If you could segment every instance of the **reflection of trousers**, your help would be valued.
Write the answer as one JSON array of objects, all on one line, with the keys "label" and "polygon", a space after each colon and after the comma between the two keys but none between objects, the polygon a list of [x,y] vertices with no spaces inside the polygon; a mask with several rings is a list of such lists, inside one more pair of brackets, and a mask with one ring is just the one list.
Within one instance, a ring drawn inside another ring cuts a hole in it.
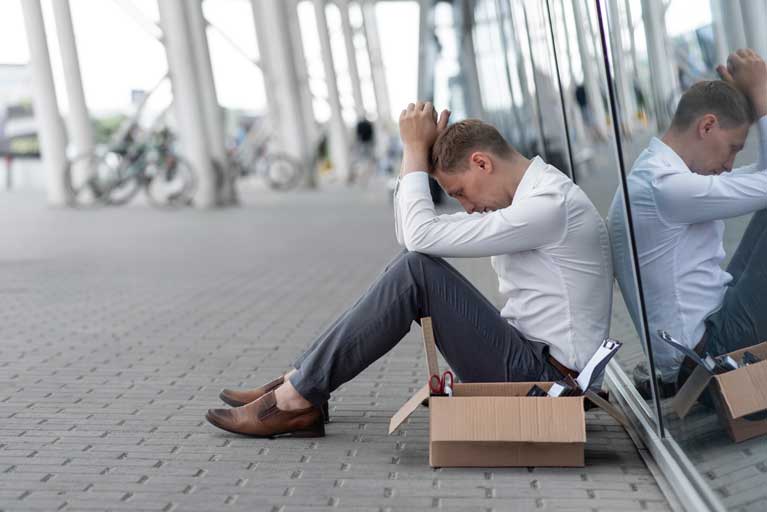
[{"label": "reflection of trousers", "polygon": [[706,319],[706,347],[710,353],[718,355],[759,343],[767,339],[767,210],[761,210],[754,214],[734,255],[727,269],[733,278],[727,289],[721,308]]},{"label": "reflection of trousers", "polygon": [[294,364],[297,371],[290,379],[297,391],[316,406],[327,400],[331,392],[354,377],[393,348],[409,331],[413,321],[426,316],[431,316],[437,346],[459,380],[468,382],[560,380],[563,375],[548,362],[548,345],[528,340],[505,320],[491,303],[455,269],[442,259],[405,251],[395,258],[362,296],[326,330]]}]

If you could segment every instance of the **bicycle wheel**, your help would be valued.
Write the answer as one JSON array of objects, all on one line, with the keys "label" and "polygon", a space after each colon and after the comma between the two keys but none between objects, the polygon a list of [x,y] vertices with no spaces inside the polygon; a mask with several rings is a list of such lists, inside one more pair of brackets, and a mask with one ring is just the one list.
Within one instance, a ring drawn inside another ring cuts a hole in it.
[{"label": "bicycle wheel", "polygon": [[138,183],[125,167],[123,157],[113,152],[102,154],[93,153],[80,155],[74,158],[67,163],[64,174],[64,182],[71,205],[81,207],[93,206],[99,204],[122,204],[132,198],[138,190]]},{"label": "bicycle wheel", "polygon": [[279,190],[288,190],[293,188],[298,185],[303,173],[302,165],[294,158],[282,153],[268,155],[268,161],[264,172],[266,181],[272,189]]},{"label": "bicycle wheel", "polygon": [[70,206],[81,207],[88,207],[103,203],[103,192],[98,186],[96,175],[97,175],[96,168],[100,161],[99,157],[93,154],[83,154],[75,157],[67,161],[64,171],[64,183],[67,194],[67,199]]},{"label": "bicycle wheel", "polygon": [[190,164],[184,159],[177,155],[168,154],[164,156],[157,162],[147,169],[147,181],[144,187],[150,202],[155,206],[172,207],[191,206],[197,183],[196,177]]},{"label": "bicycle wheel", "polygon": [[101,190],[105,191],[104,200],[106,204],[117,206],[126,204],[135,197],[140,187],[139,176],[135,161],[131,162],[120,154],[113,152],[107,152],[100,160],[100,164],[97,168],[96,175],[98,186]]}]

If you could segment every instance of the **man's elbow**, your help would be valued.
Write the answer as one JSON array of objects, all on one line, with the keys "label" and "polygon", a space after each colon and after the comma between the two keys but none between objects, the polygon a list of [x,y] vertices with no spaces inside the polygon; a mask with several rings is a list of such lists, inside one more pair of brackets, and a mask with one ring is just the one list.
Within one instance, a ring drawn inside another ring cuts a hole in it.
[{"label": "man's elbow", "polygon": [[425,235],[426,234],[418,230],[410,232],[405,232],[403,236],[404,240],[404,244],[407,250],[413,252],[429,253],[432,245],[428,243]]},{"label": "man's elbow", "polygon": [[422,252],[423,247],[422,238],[417,236],[413,233],[405,233],[403,239],[404,237],[404,245],[407,250],[411,252]]}]

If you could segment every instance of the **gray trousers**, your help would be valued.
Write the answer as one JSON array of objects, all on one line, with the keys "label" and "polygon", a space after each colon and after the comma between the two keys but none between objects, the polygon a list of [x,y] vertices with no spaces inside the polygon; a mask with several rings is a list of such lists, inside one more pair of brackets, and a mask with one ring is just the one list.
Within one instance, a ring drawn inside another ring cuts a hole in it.
[{"label": "gray trousers", "polygon": [[767,339],[767,210],[760,210],[754,214],[727,268],[733,279],[729,284],[721,308],[706,319],[706,349],[715,356],[759,343]]},{"label": "gray trousers", "polygon": [[564,377],[548,360],[548,345],[528,340],[505,320],[491,303],[453,267],[440,258],[404,251],[391,262],[363,295],[319,336],[294,364],[297,372],[289,378],[296,390],[309,401],[318,406],[329,398],[331,392],[360,373],[368,366],[391,350],[409,331],[413,322],[429,315],[432,319],[437,347],[459,380],[465,382],[521,381],[555,381]]}]

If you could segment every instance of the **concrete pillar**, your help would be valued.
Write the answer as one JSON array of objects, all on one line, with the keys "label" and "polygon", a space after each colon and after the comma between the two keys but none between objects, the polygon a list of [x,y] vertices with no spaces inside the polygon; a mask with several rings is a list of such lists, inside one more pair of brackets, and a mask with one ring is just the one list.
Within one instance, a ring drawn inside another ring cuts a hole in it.
[{"label": "concrete pillar", "polygon": [[314,0],[314,8],[321,48],[331,116],[329,123],[329,134],[328,138],[331,158],[335,170],[344,181],[348,181],[351,177],[350,158],[350,146],[348,138],[347,128],[343,119],[338,90],[335,68],[325,10],[325,0]]},{"label": "concrete pillar", "polygon": [[32,92],[35,117],[40,145],[42,161],[46,171],[46,185],[48,203],[54,206],[64,206],[68,200],[64,178],[66,135],[63,123],[58,108],[40,0],[26,0],[21,3],[29,51],[32,80]]},{"label": "concrete pillar", "polygon": [[725,64],[728,53],[728,46],[727,37],[723,12],[723,8],[721,4],[721,0],[710,0],[709,2],[710,10],[712,14],[712,24],[714,35],[716,58],[716,63],[720,63]]},{"label": "concrete pillar", "polygon": [[237,203],[235,184],[236,177],[229,172],[225,144],[224,114],[218,102],[207,37],[207,27],[202,8],[202,0],[185,0],[185,5],[188,17],[191,48],[194,55],[195,69],[200,96],[199,101],[205,122],[203,127],[208,145],[208,150],[216,165],[216,172],[223,174],[217,177],[216,203],[220,205],[229,205]]},{"label": "concrete pillar", "polygon": [[578,47],[584,78],[584,85],[588,99],[588,105],[593,115],[595,124],[594,129],[601,138],[606,138],[606,131],[605,124],[606,114],[602,100],[598,76],[599,71],[595,60],[598,55],[591,55],[589,44],[592,40],[587,19],[585,17],[589,11],[585,11],[581,0],[573,0],[572,4],[574,16],[577,28],[576,32]]},{"label": "concrete pillar", "polygon": [[173,105],[178,125],[177,127],[184,156],[188,159],[196,174],[198,181],[194,199],[197,208],[210,208],[217,205],[216,180],[205,127],[206,118],[199,100],[203,96],[198,83],[195,54],[190,44],[190,33],[186,10],[184,6],[185,0],[162,0],[158,5],[173,94]]},{"label": "concrete pillar", "polygon": [[651,82],[653,93],[653,99],[655,107],[656,121],[658,131],[662,131],[667,128],[675,110],[674,97],[678,92],[678,80],[676,75],[673,56],[668,53],[669,43],[665,25],[664,8],[660,0],[642,0],[642,14],[644,23],[648,55],[652,78]]},{"label": "concrete pillar", "polygon": [[741,8],[747,46],[751,48],[764,58],[767,58],[767,0],[741,0]]},{"label": "concrete pillar", "polygon": [[[506,24],[501,22],[500,27],[501,36],[500,40],[502,51],[506,83],[511,102],[511,113],[514,119],[514,128],[517,140],[523,140],[524,136],[524,123],[521,117],[514,98],[513,81],[513,75],[508,58],[509,52],[509,42],[512,38],[506,30]],[[464,25],[462,31],[468,35],[468,39],[472,42],[471,48],[472,54],[470,58],[466,56],[469,60],[469,64],[476,74],[476,59],[474,53],[473,41],[471,34],[474,24],[473,10],[472,2],[468,1],[463,1],[464,13],[463,21]],[[498,16],[502,19],[504,18],[509,6],[504,0],[496,0],[495,7]],[[477,80],[476,94],[479,95],[479,85]],[[466,25],[467,20],[470,23]]]},{"label": "concrete pillar", "polygon": [[635,30],[634,17],[631,8],[631,0],[624,0],[625,9],[629,36],[630,52],[632,68],[635,77],[639,77],[639,68],[636,47]]},{"label": "concrete pillar", "polygon": [[632,76],[627,61],[623,43],[623,32],[627,23],[620,9],[619,0],[609,0],[609,8],[611,27],[609,33],[616,86],[623,124],[622,129],[627,134],[631,133],[635,124],[636,103],[632,85]]},{"label": "concrete pillar", "polygon": [[341,23],[348,63],[348,70],[352,87],[356,115],[358,119],[366,116],[363,99],[360,79],[356,56],[356,50],[354,44],[353,31],[351,25],[349,14],[349,0],[337,0],[338,7],[341,14]]},{"label": "concrete pillar", "polygon": [[718,0],[719,12],[723,26],[726,45],[726,53],[728,54],[738,48],[746,47],[746,41],[740,2],[737,0]]},{"label": "concrete pillar", "polygon": [[568,75],[569,76],[570,88],[573,89],[575,82],[575,74],[571,43],[570,38],[570,33],[568,21],[568,14],[566,7],[565,0],[560,0],[559,5],[559,9],[562,14],[562,28],[565,44],[565,55],[567,59]]},{"label": "concrete pillar", "polygon": [[301,83],[296,70],[305,63],[297,64],[295,45],[299,42],[291,37],[292,33],[289,24],[290,14],[287,9],[295,7],[295,3],[282,0],[251,0],[262,71],[264,78],[270,122],[274,132],[277,149],[307,164],[314,150],[307,134],[311,119],[305,119],[302,98],[300,91]]},{"label": "concrete pillar", "polygon": [[306,162],[306,172],[303,184],[305,188],[317,188],[317,167],[314,161],[319,135],[313,109],[313,98],[309,84],[308,68],[304,52],[302,36],[297,10],[298,0],[286,0],[285,17],[288,23],[291,45],[293,52],[294,69],[296,74],[296,83],[300,100],[300,110],[302,130],[306,141],[306,150],[301,158]]},{"label": "concrete pillar", "polygon": [[92,127],[84,94],[77,50],[70,9],[69,0],[57,0],[52,3],[66,86],[69,109],[67,120],[71,143],[74,147],[73,155],[90,154],[94,148],[94,140]]},{"label": "concrete pillar", "polygon": [[[534,77],[528,77],[527,72],[525,59],[522,51],[522,45],[528,43],[521,40],[520,35],[524,30],[524,33],[529,35],[527,31],[527,18],[524,10],[524,6],[520,4],[515,4],[523,9],[522,16],[518,16],[519,12],[515,12],[514,6],[511,4],[508,13],[511,23],[511,27],[512,49],[515,57],[517,78],[520,85],[521,93],[522,110],[525,116],[526,122],[534,125],[542,145],[543,137],[543,133],[538,112],[536,100],[533,96],[528,85],[530,83],[534,83]],[[524,140],[519,142],[526,145],[528,141]]]},{"label": "concrete pillar", "polygon": [[388,123],[391,119],[391,109],[387,82],[381,50],[381,45],[378,30],[377,17],[375,11],[375,3],[368,0],[361,0],[360,6],[362,11],[363,21],[363,26],[370,65],[372,79],[377,110],[379,118],[384,119]]},{"label": "concrete pillar", "polygon": [[573,51],[570,38],[569,15],[567,8],[567,4],[565,0],[560,0],[559,7],[562,14],[562,27],[565,43],[565,55],[567,60],[569,79],[569,87],[566,92],[565,108],[568,114],[568,119],[570,130],[571,142],[574,146],[577,145],[577,149],[582,149],[581,144],[585,137],[586,131],[583,121],[578,112],[578,106],[575,100],[574,94],[576,82]]},{"label": "concrete pillar", "polygon": [[[462,0],[453,6],[456,22],[459,56],[459,67],[463,86],[464,104],[466,108],[468,117],[481,119],[486,117],[484,111],[481,99],[481,91],[472,31],[474,26],[473,5],[472,0]],[[511,109],[516,113],[516,108]]]},{"label": "concrete pillar", "polygon": [[435,60],[434,41],[434,30],[432,16],[432,0],[419,0],[419,34],[417,92],[417,100],[424,101],[433,101],[433,96],[434,78],[433,69]]}]

